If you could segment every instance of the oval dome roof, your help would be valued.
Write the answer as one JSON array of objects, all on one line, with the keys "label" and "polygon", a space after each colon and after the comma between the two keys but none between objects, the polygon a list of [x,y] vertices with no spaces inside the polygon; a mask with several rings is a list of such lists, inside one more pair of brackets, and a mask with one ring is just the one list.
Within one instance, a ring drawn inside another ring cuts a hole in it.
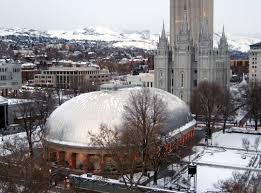
[{"label": "oval dome roof", "polygon": [[[135,87],[133,88],[126,88],[113,91],[100,91],[83,94],[76,97],[64,103],[53,112],[48,119],[47,124],[48,131],[47,133],[46,140],[53,143],[66,145],[80,147],[90,147],[90,138],[89,133],[96,134],[98,133],[101,124],[105,124],[111,127],[119,126],[121,123],[124,107],[128,102],[131,91],[137,91],[141,89],[140,87]],[[161,97],[162,100],[167,103],[167,107],[170,114],[170,120],[167,128],[170,128],[168,132],[172,131],[185,125],[193,119],[186,103],[177,97],[165,91],[154,88],[149,88],[151,92],[156,94]]]}]

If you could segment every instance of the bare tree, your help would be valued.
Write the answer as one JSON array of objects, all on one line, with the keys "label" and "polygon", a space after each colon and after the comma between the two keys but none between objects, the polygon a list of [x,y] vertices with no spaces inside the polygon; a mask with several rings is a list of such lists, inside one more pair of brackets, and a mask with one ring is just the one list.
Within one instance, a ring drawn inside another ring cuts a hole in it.
[{"label": "bare tree", "polygon": [[[151,93],[149,89],[143,88],[131,93],[128,101],[124,109],[122,125],[118,128],[112,129],[102,126],[98,136],[96,135],[92,135],[94,144],[103,144],[99,145],[110,152],[113,157],[114,163],[118,171],[122,177],[126,185],[129,184],[131,188],[136,188],[142,178],[146,173],[146,170],[152,167],[154,171],[154,181],[156,184],[159,169],[173,154],[175,144],[167,135],[164,131],[169,118],[166,104],[162,100],[158,95]],[[135,175],[138,171],[142,171],[142,175],[136,176]],[[172,147],[167,145],[172,142]]]},{"label": "bare tree", "polygon": [[248,152],[249,148],[250,148],[250,141],[246,138],[242,138],[242,145],[244,149]]},{"label": "bare tree", "polygon": [[201,105],[198,100],[199,100],[200,96],[200,94],[199,89],[195,89],[192,93],[190,103],[190,107],[191,111],[195,116],[196,121],[198,121],[198,116],[201,115]]},{"label": "bare tree", "polygon": [[251,116],[254,120],[255,124],[255,130],[259,129],[258,128],[258,121],[260,120],[261,116],[261,97],[260,99],[261,92],[261,85],[260,83],[256,83],[251,85],[250,86],[247,91],[247,98],[246,103],[247,109],[249,112]]},{"label": "bare tree", "polygon": [[26,134],[26,140],[28,144],[30,158],[34,156],[34,144],[39,143],[41,140],[43,136],[45,129],[45,124],[49,115],[52,112],[54,103],[52,97],[50,93],[43,92],[39,92],[37,93],[22,93],[21,92],[20,99],[16,100],[18,101],[17,106],[17,110],[13,113],[16,118],[17,123],[21,125],[23,129]]},{"label": "bare tree", "polygon": [[123,125],[129,129],[134,133],[136,137],[135,141],[137,146],[139,147],[142,164],[142,173],[145,174],[145,170],[149,159],[150,146],[151,148],[155,142],[155,138],[159,137],[163,132],[164,127],[165,127],[168,120],[168,116],[167,107],[165,103],[160,99],[158,95],[151,93],[149,89],[143,87],[140,91],[132,92],[127,105],[125,106],[125,110],[123,116]]},{"label": "bare tree", "polygon": [[214,186],[222,192],[231,193],[261,193],[261,175],[257,172],[250,176],[246,173],[242,173],[234,172],[232,177],[229,179],[220,181]]},{"label": "bare tree", "polygon": [[218,117],[220,115],[222,104],[222,97],[221,92],[222,94],[222,88],[218,85],[215,83],[211,83],[203,80],[193,92],[192,97],[193,97],[192,102],[192,107],[196,107],[197,113],[200,113],[204,120],[206,125],[206,141],[209,137],[211,140],[212,136],[212,130]]},{"label": "bare tree", "polygon": [[154,186],[155,185],[157,185],[158,175],[161,168],[165,167],[170,164],[173,163],[174,159],[178,160],[182,159],[181,158],[178,151],[177,150],[182,146],[178,143],[177,142],[178,140],[174,138],[170,138],[170,137],[164,134],[160,135],[153,140],[155,140],[150,148],[149,157],[149,161],[152,168],[154,172],[153,179]]},{"label": "bare tree", "polygon": [[218,189],[223,192],[232,193],[249,193],[249,189],[250,188],[246,187],[246,180],[247,182],[246,176],[243,175],[239,173],[234,172],[232,178],[231,178],[227,180],[220,181],[214,186]]},{"label": "bare tree", "polygon": [[50,189],[49,182],[51,177],[49,172],[49,168],[46,162],[42,158],[42,152],[41,152],[33,157],[29,156],[28,146],[26,140],[27,136],[23,137],[20,133],[20,135],[14,135],[12,136],[2,144],[1,149],[2,154],[0,160],[0,182],[3,186],[1,192],[5,192],[20,193],[26,192],[31,193],[45,193]]},{"label": "bare tree", "polygon": [[235,105],[235,103],[234,99],[231,94],[229,89],[225,88],[224,88],[222,93],[221,94],[220,113],[222,117],[223,121],[223,133],[225,133],[226,125],[227,122],[229,118],[235,115],[237,108]]},{"label": "bare tree", "polygon": [[107,153],[113,157],[112,163],[105,163],[104,169],[108,167],[105,165],[109,164],[116,168],[118,173],[121,177],[125,184],[129,189],[136,189],[142,177],[142,174],[138,179],[134,180],[135,174],[139,168],[140,162],[138,158],[139,152],[138,147],[133,145],[135,140],[130,129],[122,133],[119,129],[115,128],[111,129],[106,124],[101,124],[100,129],[98,135],[90,134],[92,137],[91,142],[96,146],[104,149]]}]

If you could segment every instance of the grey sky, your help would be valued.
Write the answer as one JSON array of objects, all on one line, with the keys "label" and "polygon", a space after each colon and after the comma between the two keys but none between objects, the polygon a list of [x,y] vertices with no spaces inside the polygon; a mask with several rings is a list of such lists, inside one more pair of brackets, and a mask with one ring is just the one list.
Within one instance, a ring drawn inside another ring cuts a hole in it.
[{"label": "grey sky", "polygon": [[[142,30],[148,29],[154,32],[159,32],[161,29],[163,19],[164,20],[168,29],[169,25],[169,0],[1,0],[0,22],[0,26],[9,27],[22,27],[39,29],[43,30],[54,29],[63,29],[67,30],[85,27],[90,25],[95,26],[105,26],[119,29]],[[261,26],[258,18],[261,18],[261,14],[260,10],[261,4],[261,0],[215,0],[215,26],[216,30],[220,31],[224,23],[227,31],[231,33],[244,34],[261,34]]]}]

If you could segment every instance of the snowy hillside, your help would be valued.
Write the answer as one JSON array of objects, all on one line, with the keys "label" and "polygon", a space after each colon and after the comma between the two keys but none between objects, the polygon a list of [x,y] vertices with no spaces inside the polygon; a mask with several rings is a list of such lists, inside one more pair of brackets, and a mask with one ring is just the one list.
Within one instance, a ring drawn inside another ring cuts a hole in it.
[{"label": "snowy hillside", "polygon": [[114,42],[112,46],[126,48],[133,47],[145,49],[152,50],[156,48],[156,43],[158,35],[151,35],[150,31],[122,31],[114,30],[102,27],[89,27],[83,29],[71,31],[47,31],[50,35],[50,37],[54,37],[59,38],[70,40],[86,40],[103,41],[107,41]]},{"label": "snowy hillside", "polygon": [[[229,46],[231,50],[235,50],[243,52],[248,52],[249,48],[249,45],[260,42],[261,40],[261,35],[257,36],[258,35],[252,35],[246,36],[240,35],[236,35],[228,33],[226,35],[227,37]],[[218,43],[220,39],[221,33],[215,33],[214,36],[214,47],[217,47]]]},{"label": "snowy hillside", "polygon": [[[159,34],[151,34],[149,30],[143,31],[123,31],[115,30],[103,27],[87,27],[87,28],[75,30],[67,31],[40,31],[31,29],[11,28],[0,28],[0,36],[16,35],[17,36],[32,36],[34,37],[39,36],[46,37],[59,38],[69,40],[80,40],[103,41],[112,42],[112,46],[123,48],[129,48],[133,47],[151,50],[155,49],[158,39]],[[261,41],[261,35],[245,36],[235,35],[231,34],[227,34],[229,44],[231,50],[235,50],[243,52],[247,52],[249,49],[249,45]],[[221,33],[214,33],[214,46],[217,47],[218,43]]]}]

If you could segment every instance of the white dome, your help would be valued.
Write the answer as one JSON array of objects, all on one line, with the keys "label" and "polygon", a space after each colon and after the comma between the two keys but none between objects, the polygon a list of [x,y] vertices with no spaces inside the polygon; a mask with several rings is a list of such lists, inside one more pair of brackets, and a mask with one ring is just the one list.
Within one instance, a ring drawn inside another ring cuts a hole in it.
[{"label": "white dome", "polygon": [[[48,131],[46,137],[47,141],[58,144],[80,147],[87,147],[91,146],[90,143],[89,133],[97,134],[101,124],[105,124],[112,128],[116,126],[120,125],[124,108],[128,101],[130,92],[142,89],[139,86],[134,88],[126,88],[115,91],[100,91],[83,94],[76,97],[64,103],[54,111],[48,119],[47,124]],[[149,88],[151,92],[159,95],[167,104],[171,119],[168,125],[168,132],[176,129],[185,125],[193,119],[186,104],[176,96],[161,90],[153,88]]]}]

